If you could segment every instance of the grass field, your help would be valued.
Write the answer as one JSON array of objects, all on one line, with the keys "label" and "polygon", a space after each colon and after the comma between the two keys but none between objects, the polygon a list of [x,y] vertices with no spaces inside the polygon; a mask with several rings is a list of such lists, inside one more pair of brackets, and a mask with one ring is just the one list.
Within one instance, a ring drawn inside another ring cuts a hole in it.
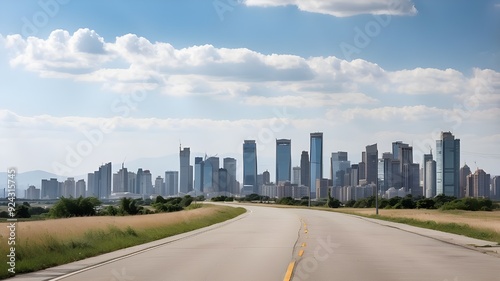
[{"label": "grass field", "polygon": [[379,210],[379,216],[375,216],[375,209],[343,208],[337,209],[328,209],[333,211],[360,215],[368,217],[403,223],[416,226],[458,234],[480,239],[492,241],[500,243],[500,211],[487,212],[479,211],[475,212],[469,211],[454,210],[448,211],[417,209],[385,209]]},{"label": "grass field", "polygon": [[[217,206],[207,204],[200,208],[181,212],[134,216],[112,217],[84,217],[38,221],[18,222],[16,230],[16,273],[30,272],[78,260],[108,252],[144,243],[197,229],[233,218],[245,212],[244,208],[236,208],[224,206]],[[5,223],[0,223],[1,253],[8,253],[8,247],[6,239],[9,233]],[[9,276],[6,255],[2,254],[0,270],[0,278],[5,278]]]}]

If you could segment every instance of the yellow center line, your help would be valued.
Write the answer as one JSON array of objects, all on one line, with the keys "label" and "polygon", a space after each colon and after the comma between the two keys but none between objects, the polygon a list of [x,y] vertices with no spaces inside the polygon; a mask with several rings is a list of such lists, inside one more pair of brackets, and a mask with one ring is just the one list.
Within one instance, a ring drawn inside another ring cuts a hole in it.
[{"label": "yellow center line", "polygon": [[304,250],[300,250],[298,254],[299,258],[300,256],[301,258],[304,252]]},{"label": "yellow center line", "polygon": [[289,267],[288,265],[287,271],[283,280],[284,281],[290,281],[292,276],[293,270],[295,265],[295,261],[291,261],[293,262],[290,262]]},{"label": "yellow center line", "polygon": [[303,242],[301,246],[302,247],[306,247],[307,243],[306,245],[306,242]]}]

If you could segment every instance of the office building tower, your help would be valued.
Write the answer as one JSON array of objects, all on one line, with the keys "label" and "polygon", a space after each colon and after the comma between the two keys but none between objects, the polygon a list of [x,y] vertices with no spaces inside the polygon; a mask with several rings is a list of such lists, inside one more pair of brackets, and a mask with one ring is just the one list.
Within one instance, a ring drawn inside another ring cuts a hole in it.
[{"label": "office building tower", "polygon": [[[390,187],[393,187],[392,178],[392,163],[393,157],[392,153],[388,152],[382,154],[382,172],[383,182],[379,184],[380,191],[382,194],[386,192]],[[380,174],[379,177],[381,177]]]},{"label": "office building tower", "polygon": [[173,196],[177,194],[178,192],[178,181],[179,175],[178,171],[166,171],[165,174],[165,186],[164,195],[167,196]]},{"label": "office building tower", "polygon": [[127,168],[124,168],[123,163],[121,168],[117,173],[113,174],[113,192],[129,192],[128,181],[128,172]]},{"label": "office building tower", "polygon": [[[136,176],[136,188],[134,193],[139,194],[143,194],[143,190],[145,190],[145,186],[144,185],[145,181],[143,180],[144,174],[143,169],[139,167]],[[174,192],[177,193],[177,190]]]},{"label": "office building tower", "polygon": [[473,197],[478,198],[489,198],[490,196],[490,186],[491,176],[481,169],[477,169],[474,174],[470,176],[473,177],[473,189],[472,187],[473,193]]},{"label": "office building tower", "polygon": [[270,175],[269,170],[268,172],[267,170],[263,172],[262,177],[263,184],[269,184],[271,183],[270,179]]},{"label": "office building tower", "polygon": [[352,164],[349,171],[350,178],[349,181],[349,185],[351,186],[355,186],[359,185],[359,164]]},{"label": "office building tower", "polygon": [[493,196],[491,197],[495,199],[496,200],[500,200],[500,176],[494,176],[492,180],[492,193],[494,194],[490,194]]},{"label": "office building tower", "polygon": [[436,164],[437,184],[436,188],[437,195],[443,194],[447,196],[451,196],[460,197],[461,194],[460,189],[460,176],[459,172],[460,158],[460,140],[455,138],[451,132],[441,132],[441,139],[436,141]]},{"label": "office building tower", "polygon": [[300,166],[301,168],[301,185],[308,186],[309,188],[310,182],[310,170],[309,155],[307,151],[302,151],[301,156]]},{"label": "office building tower", "polygon": [[245,140],[243,146],[243,185],[247,187],[247,188],[252,187],[252,193],[258,193],[257,178],[257,151],[256,144],[255,140]]},{"label": "office building tower", "polygon": [[[191,148],[187,147],[183,149],[180,148],[180,163],[179,184],[179,193],[182,194],[187,194],[190,190],[190,149]],[[191,179],[192,177],[192,172],[191,174]]]},{"label": "office building tower", "polygon": [[196,192],[203,192],[203,172],[204,162],[202,157],[195,157],[194,174],[194,188]]},{"label": "office building tower", "polygon": [[141,185],[143,189],[142,190],[141,194],[144,196],[149,196],[153,194],[153,188],[152,175],[150,171],[148,170],[144,170],[143,172],[142,179],[143,183]]},{"label": "office building tower", "polygon": [[69,177],[64,181],[62,190],[61,191],[61,196],[66,198],[73,197],[73,198],[75,197],[76,183],[73,177]]},{"label": "office building tower", "polygon": [[348,153],[346,152],[339,151],[337,152],[332,153],[331,158],[331,163],[330,174],[333,184],[333,186],[343,186],[343,176],[345,172],[351,165],[350,161],[348,161]]},{"label": "office building tower", "polygon": [[309,163],[310,167],[310,189],[312,193],[316,193],[316,181],[323,178],[323,132],[318,132],[316,133],[310,133],[310,159]]},{"label": "office building tower", "polygon": [[36,188],[35,186],[31,185],[25,192],[25,198],[31,200],[36,200],[40,199],[41,194],[41,190]]},{"label": "office building tower", "polygon": [[219,158],[214,156],[206,159],[205,158],[204,165],[203,175],[204,177],[203,184],[204,192],[206,193],[210,193],[217,192],[219,189],[218,183],[219,179],[218,175],[220,166],[219,159]]},{"label": "office building tower", "polygon": [[128,172],[127,178],[128,182],[127,186],[128,188],[128,192],[136,194],[136,173],[132,172]]},{"label": "office building tower", "polygon": [[164,181],[162,177],[161,176],[157,176],[157,178],[155,180],[154,189],[153,194],[157,195],[161,195],[162,191],[164,188]]},{"label": "office building tower", "polygon": [[425,175],[424,180],[425,178],[425,190],[424,188],[425,193],[425,197],[429,198],[433,198],[436,194],[436,161],[431,159],[429,159],[425,164],[426,166],[425,171]]},{"label": "office building tower", "polygon": [[276,142],[276,183],[283,181],[291,181],[291,169],[292,171],[291,162],[291,139],[277,139]]},{"label": "office building tower", "polygon": [[296,185],[300,185],[301,183],[301,177],[300,179],[301,173],[301,168],[299,166],[291,168],[293,172],[292,175],[292,184]]},{"label": "office building tower", "polygon": [[426,163],[429,161],[432,161],[433,159],[432,150],[430,154],[425,154],[423,155],[422,170],[422,175],[421,173],[422,178],[423,194],[426,198],[427,196],[427,191],[429,188],[427,185],[426,177],[427,175],[427,167]]},{"label": "office building tower", "polygon": [[406,148],[410,145],[404,143],[401,141],[397,141],[392,143],[392,151],[393,159],[397,160],[401,160],[401,158],[400,154],[401,148]]},{"label": "office building tower", "polygon": [[100,166],[98,171],[94,172],[93,176],[88,175],[89,185],[89,191],[92,193],[89,195],[101,199],[108,199],[111,193],[112,181],[112,166],[111,162]]},{"label": "office building tower", "polygon": [[239,194],[239,190],[238,190],[236,177],[237,167],[237,160],[234,158],[227,157],[223,159],[223,167],[227,172],[227,191],[232,194]]},{"label": "office building tower", "polygon": [[467,164],[463,164],[465,165],[460,169],[459,175],[460,173],[460,191],[461,197],[469,197],[472,195],[466,194],[467,182],[467,176],[471,174],[471,171],[469,167]]},{"label": "office building tower", "polygon": [[222,168],[221,167],[218,171],[218,183],[216,192],[218,192],[218,194],[225,195],[225,196],[229,195],[228,192],[228,172],[226,169]]},{"label": "office building tower", "polygon": [[86,185],[85,180],[81,179],[76,182],[75,191],[75,196],[76,198],[81,197],[85,197],[86,195]]},{"label": "office building tower", "polygon": [[377,144],[372,144],[374,145],[370,145],[366,146],[366,158],[365,169],[366,183],[369,184],[373,183],[377,183],[378,171],[378,153]]}]

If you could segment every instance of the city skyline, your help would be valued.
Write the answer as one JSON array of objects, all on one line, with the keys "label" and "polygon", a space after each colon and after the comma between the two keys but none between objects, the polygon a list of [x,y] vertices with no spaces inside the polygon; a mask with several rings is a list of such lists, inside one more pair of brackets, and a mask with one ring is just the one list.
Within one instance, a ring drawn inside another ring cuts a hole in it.
[{"label": "city skyline", "polygon": [[[353,163],[360,163],[365,145],[377,143],[379,153],[390,152],[392,141],[399,140],[413,147],[413,161],[422,165],[424,154],[428,154],[442,131],[450,131],[461,139],[460,167],[466,163],[474,169],[478,166],[492,175],[500,175],[500,94],[500,47],[494,39],[499,22],[500,2],[496,0],[479,1],[399,1],[397,6],[392,0],[361,1],[355,6],[343,5],[341,0],[324,0],[332,5],[308,6],[302,1],[284,1],[279,5],[272,1],[231,1],[234,5],[222,12],[215,8],[212,0],[186,0],[119,3],[114,1],[103,3],[66,1],[2,2],[0,12],[0,70],[3,80],[0,90],[0,118],[1,138],[0,165],[5,170],[13,165],[20,171],[42,170],[66,177],[82,176],[109,161],[117,168],[124,162],[133,170],[140,166],[158,176],[166,170],[179,170],[177,149],[180,145],[191,148],[190,166],[194,158],[219,153],[219,157],[233,157],[242,166],[241,141],[247,139],[256,140],[259,163],[258,172],[275,171],[274,148],[276,139],[293,139],[291,167],[300,165],[300,153],[309,149],[308,132],[324,131],[322,175],[330,175],[328,162],[333,151],[347,151]],[[158,164],[153,160],[171,157],[176,160]],[[95,16],[96,10],[113,16]],[[152,164],[137,163],[145,159]],[[241,178],[241,166],[236,175]]]}]

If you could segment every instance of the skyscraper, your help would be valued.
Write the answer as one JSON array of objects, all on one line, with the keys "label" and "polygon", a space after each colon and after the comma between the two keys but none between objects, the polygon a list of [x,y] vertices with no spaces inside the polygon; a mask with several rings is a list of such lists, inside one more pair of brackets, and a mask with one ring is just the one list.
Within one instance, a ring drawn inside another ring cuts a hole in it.
[{"label": "skyscraper", "polygon": [[491,176],[481,169],[477,169],[473,175],[473,196],[477,198],[489,198],[490,196],[490,186]]},{"label": "skyscraper", "polygon": [[291,139],[277,139],[276,142],[276,184],[281,181],[291,181]]},{"label": "skyscraper", "polygon": [[424,164],[426,165],[425,172],[425,187],[424,189],[425,193],[425,197],[429,198],[433,198],[436,194],[436,161],[431,159],[430,159]]},{"label": "skyscraper", "polygon": [[178,188],[178,178],[179,174],[178,171],[166,171],[165,174],[165,195],[168,196],[173,196],[177,194]]},{"label": "skyscraper", "polygon": [[144,170],[142,179],[143,183],[142,185],[143,189],[141,193],[144,196],[148,196],[153,194],[153,186],[152,175],[150,171],[151,170]]},{"label": "skyscraper", "polygon": [[99,199],[108,199],[111,193],[112,179],[112,164],[110,161],[109,163],[102,165],[97,173],[98,177],[97,180],[95,177],[94,179],[97,183],[98,189],[97,187],[98,194],[97,194]]},{"label": "skyscraper", "polygon": [[113,174],[113,192],[127,192],[129,191],[128,184],[128,171],[126,167],[125,169],[122,163],[122,168],[115,174]]},{"label": "skyscraper", "polygon": [[247,186],[252,186],[253,193],[258,193],[257,178],[257,155],[256,144],[255,140],[245,140],[243,146],[243,181],[244,189],[246,185]]},{"label": "skyscraper", "polygon": [[301,168],[301,180],[300,184],[305,186],[309,186],[310,184],[310,170],[309,155],[307,151],[302,151],[301,156],[300,166]]},{"label": "skyscraper", "polygon": [[315,193],[316,185],[316,181],[323,178],[323,132],[318,132],[316,133],[311,133],[310,136],[310,189],[312,193]]},{"label": "skyscraper", "polygon": [[220,165],[218,157],[210,157],[206,159],[205,159],[204,163],[203,178],[204,176],[203,183],[204,193],[216,192],[220,189],[218,184],[219,180],[218,172],[219,174],[219,169]]},{"label": "skyscraper", "polygon": [[351,165],[350,161],[348,161],[348,153],[346,152],[339,151],[337,152],[332,153],[331,158],[331,167],[330,171],[331,177],[333,184],[333,186],[343,186],[343,176],[345,172]]},{"label": "skyscraper", "polygon": [[430,154],[424,154],[423,158],[422,167],[423,172],[422,170],[423,176],[422,174],[423,179],[422,183],[423,187],[423,195],[428,198],[427,195],[427,191],[430,187],[427,186],[427,179],[426,181],[427,173],[427,163],[428,161],[432,161],[433,159],[432,150]]},{"label": "skyscraper", "polygon": [[75,197],[77,198],[81,196],[84,197],[86,196],[86,191],[85,193],[86,187],[86,185],[85,180],[81,179],[76,182],[76,184]]},{"label": "skyscraper", "polygon": [[[188,147],[183,148],[185,149],[180,149],[180,163],[179,184],[179,193],[183,194],[187,194],[190,190],[190,157],[190,148]],[[191,174],[191,179],[192,177],[192,172]]]},{"label": "skyscraper", "polygon": [[460,157],[460,140],[455,138],[451,132],[441,132],[441,139],[436,141],[436,168],[437,178],[436,195],[443,194],[447,196],[451,196],[460,197],[461,194],[460,189],[460,177],[459,173]]},{"label": "skyscraper", "polygon": [[204,162],[202,157],[195,157],[194,176],[194,189],[198,192],[203,192],[203,170]]},{"label": "skyscraper", "polygon": [[221,167],[218,171],[218,182],[217,189],[216,191],[220,194],[226,195],[227,197],[228,187],[228,172],[226,169],[222,168]]},{"label": "skyscraper", "polygon": [[301,175],[301,168],[297,166],[292,168],[293,173],[292,174],[292,184],[299,185],[300,185],[301,181],[300,177]]},{"label": "skyscraper", "polygon": [[56,199],[58,196],[58,189],[59,183],[57,179],[58,178],[52,178],[49,180],[43,179],[41,183],[41,198],[44,199]]},{"label": "skyscraper", "polygon": [[377,183],[378,171],[378,153],[377,144],[372,144],[374,145],[370,145],[366,146],[366,164],[365,169],[366,183],[369,184],[373,183]]},{"label": "skyscraper", "polygon": [[227,191],[234,194],[239,194],[239,191],[237,187],[236,177],[237,163],[236,159],[234,158],[227,157],[223,159],[223,167],[227,172]]},{"label": "skyscraper", "polygon": [[461,197],[464,197],[469,196],[471,195],[466,195],[467,181],[467,176],[472,173],[471,172],[470,168],[466,165],[468,164],[463,164],[465,165],[461,168],[460,169],[460,189]]},{"label": "skyscraper", "polygon": [[157,176],[156,180],[155,178],[154,190],[154,194],[158,195],[162,195],[161,194],[164,188],[164,182],[162,177],[161,176]]}]

